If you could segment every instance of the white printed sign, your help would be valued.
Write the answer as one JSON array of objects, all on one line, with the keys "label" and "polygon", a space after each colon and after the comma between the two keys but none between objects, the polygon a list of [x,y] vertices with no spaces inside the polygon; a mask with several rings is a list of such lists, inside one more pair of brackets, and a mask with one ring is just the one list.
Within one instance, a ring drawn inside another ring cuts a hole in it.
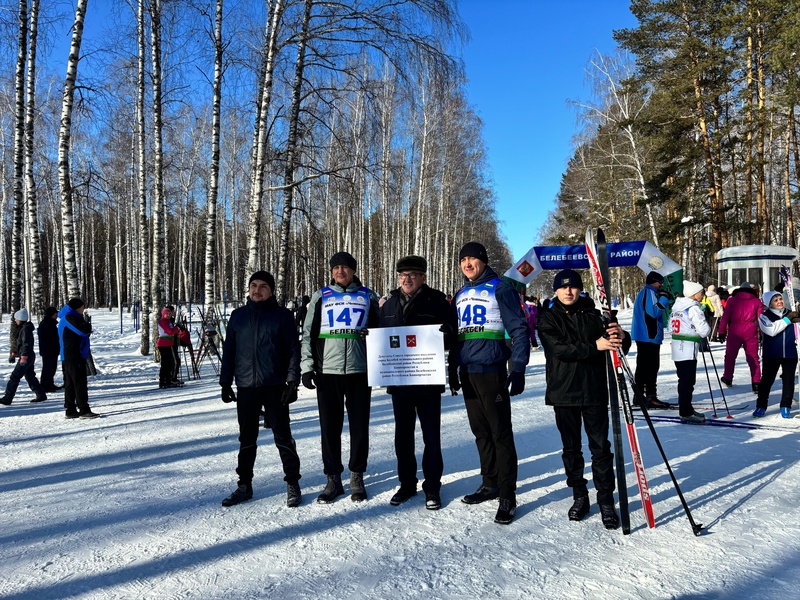
[{"label": "white printed sign", "polygon": [[439,331],[440,325],[425,325],[385,328],[370,328],[367,338],[368,381],[370,386],[437,385],[445,385],[446,375],[443,333]]}]

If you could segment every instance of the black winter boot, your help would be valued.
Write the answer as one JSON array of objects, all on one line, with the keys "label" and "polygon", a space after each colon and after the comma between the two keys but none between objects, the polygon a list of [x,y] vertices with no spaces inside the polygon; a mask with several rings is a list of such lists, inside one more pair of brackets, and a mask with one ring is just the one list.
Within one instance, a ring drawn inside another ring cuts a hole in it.
[{"label": "black winter boot", "polygon": [[287,483],[287,507],[291,508],[298,507],[302,502],[302,496],[300,487],[298,482],[293,482],[291,483]]},{"label": "black winter boot", "polygon": [[325,504],[333,502],[337,497],[343,495],[344,493],[340,474],[328,475],[327,483],[322,493],[317,497],[317,502]]},{"label": "black winter boot", "polygon": [[613,504],[600,504],[600,509],[602,521],[606,529],[612,530],[619,528],[619,518]]},{"label": "black winter boot", "polygon": [[574,498],[574,502],[568,512],[569,521],[581,521],[589,512],[590,503],[588,495],[586,496],[581,496]]},{"label": "black winter boot", "polygon": [[468,504],[477,504],[498,498],[499,494],[498,488],[492,488],[482,485],[472,494],[465,495],[462,499],[462,502]]},{"label": "black winter boot", "polygon": [[360,502],[367,499],[367,495],[363,479],[363,473],[351,472],[350,479],[351,500],[354,502]]},{"label": "black winter boot", "polygon": [[222,501],[222,506],[227,507],[233,506],[248,500],[250,500],[253,496],[252,484],[240,484],[235,491]]}]

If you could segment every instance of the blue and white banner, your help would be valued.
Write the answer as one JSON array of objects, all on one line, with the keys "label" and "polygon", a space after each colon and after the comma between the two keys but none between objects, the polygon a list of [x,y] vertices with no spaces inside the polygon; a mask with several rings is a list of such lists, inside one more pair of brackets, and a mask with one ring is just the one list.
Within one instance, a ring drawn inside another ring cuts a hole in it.
[{"label": "blue and white banner", "polygon": [[[527,285],[545,270],[580,269],[589,269],[589,263],[584,244],[571,246],[535,246],[521,259],[505,273],[506,277]],[[646,241],[635,241],[631,242],[607,243],[609,267],[637,266],[646,273],[657,271],[666,277],[682,270],[681,266],[662,253],[657,247]]]}]

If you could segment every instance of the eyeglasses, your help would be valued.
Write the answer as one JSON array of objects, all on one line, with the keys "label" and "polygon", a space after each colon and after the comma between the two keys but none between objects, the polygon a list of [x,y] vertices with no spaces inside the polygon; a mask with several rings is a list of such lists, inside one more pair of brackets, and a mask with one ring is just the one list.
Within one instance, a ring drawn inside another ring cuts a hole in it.
[{"label": "eyeglasses", "polygon": [[408,279],[409,280],[414,280],[422,276],[422,274],[420,273],[402,273],[398,275],[398,276],[400,280]]}]

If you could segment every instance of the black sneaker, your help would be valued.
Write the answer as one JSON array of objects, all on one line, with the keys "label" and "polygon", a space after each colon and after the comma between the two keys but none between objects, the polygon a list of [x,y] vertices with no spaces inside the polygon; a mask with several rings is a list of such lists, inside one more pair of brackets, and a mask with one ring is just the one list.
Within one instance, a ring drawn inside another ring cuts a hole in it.
[{"label": "black sneaker", "polygon": [[298,507],[302,502],[302,496],[300,487],[298,482],[294,482],[292,483],[287,483],[287,507],[292,508]]},{"label": "black sneaker", "polygon": [[248,500],[252,499],[253,495],[252,485],[248,484],[240,484],[236,490],[222,501],[222,506],[227,507],[233,506]]},{"label": "black sneaker", "polygon": [[390,504],[393,506],[398,506],[406,501],[412,497],[417,495],[417,490],[410,488],[405,488],[401,486],[398,490],[392,497],[390,500]]},{"label": "black sneaker", "polygon": [[619,518],[613,504],[601,504],[600,509],[602,521],[605,528],[610,530],[619,528]]},{"label": "black sneaker", "polygon": [[363,473],[351,472],[350,477],[351,500],[354,502],[361,502],[367,499],[367,495],[363,479]]},{"label": "black sneaker", "polygon": [[589,512],[590,504],[588,496],[580,496],[575,498],[573,504],[568,512],[569,521],[581,521]]},{"label": "black sneaker", "polygon": [[12,401],[12,399],[7,398],[7,396],[3,395],[5,396],[0,397],[0,404],[7,405],[5,406],[11,405]]},{"label": "black sneaker", "polygon": [[732,387],[732,380],[728,379],[723,376],[723,377],[720,378],[722,383],[726,385],[728,387]]},{"label": "black sneaker", "polygon": [[99,414],[95,413],[90,410],[87,411],[79,414],[79,418],[82,419],[90,419],[99,418],[100,416]]},{"label": "black sneaker", "polygon": [[516,505],[515,501],[507,498],[501,498],[499,501],[499,507],[495,517],[494,522],[500,524],[509,524],[513,521],[515,513]]},{"label": "black sneaker", "polygon": [[76,411],[71,411],[67,410],[65,414],[65,418],[68,419],[76,419],[80,417],[80,414]]},{"label": "black sneaker", "polygon": [[492,488],[481,485],[473,494],[469,494],[464,496],[461,501],[467,504],[478,504],[498,498],[499,494],[498,488]]},{"label": "black sneaker", "polygon": [[438,493],[426,493],[426,502],[425,506],[427,510],[439,510],[442,504],[441,499]]},{"label": "black sneaker", "polygon": [[321,494],[317,497],[317,502],[325,504],[334,502],[333,501],[338,497],[345,494],[343,488],[340,474],[328,475],[328,478],[326,486]]}]

